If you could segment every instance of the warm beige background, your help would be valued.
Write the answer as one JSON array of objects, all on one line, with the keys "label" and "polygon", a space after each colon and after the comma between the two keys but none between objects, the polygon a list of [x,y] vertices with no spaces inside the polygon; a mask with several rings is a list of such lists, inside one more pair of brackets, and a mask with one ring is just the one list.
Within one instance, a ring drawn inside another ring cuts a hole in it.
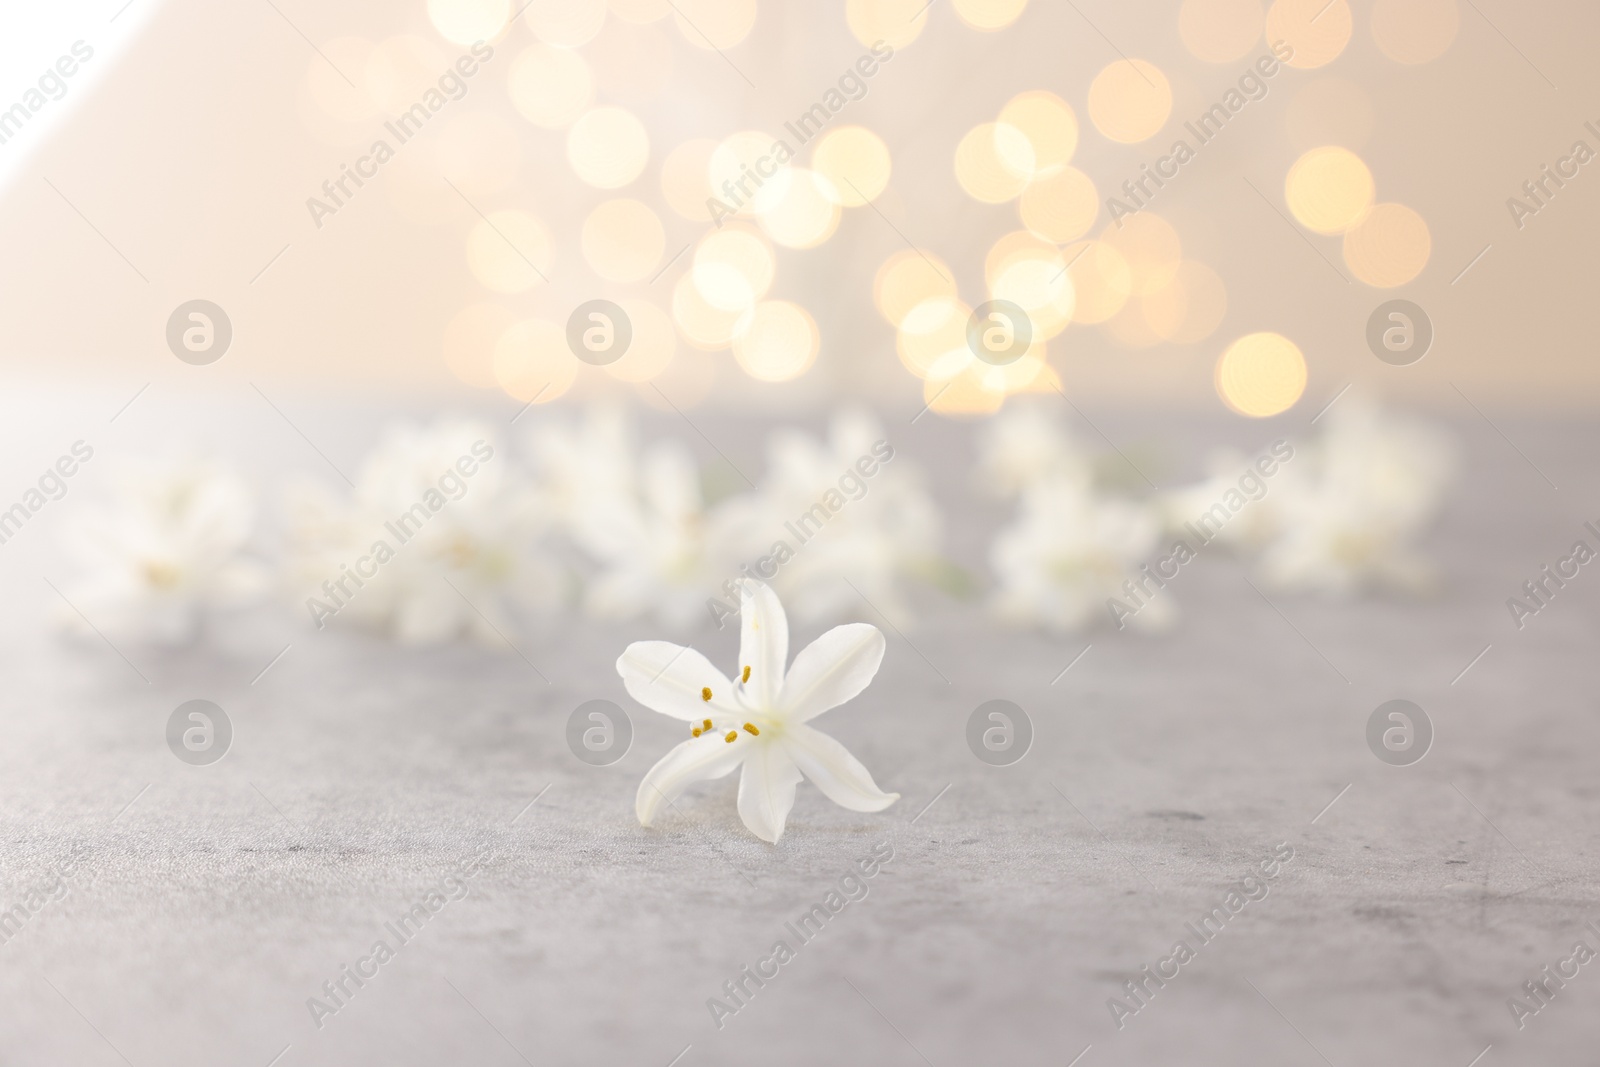
[{"label": "warm beige background", "polygon": [[[1600,211],[1600,163],[1592,164],[1519,233],[1512,225],[1505,198],[1570,146],[1600,109],[1592,56],[1600,14],[1591,4],[1461,4],[1461,30],[1446,55],[1422,67],[1402,67],[1378,53],[1368,29],[1369,4],[1356,2],[1354,38],[1339,60],[1318,71],[1285,70],[1165,192],[1156,208],[1179,229],[1187,253],[1216,267],[1229,288],[1224,326],[1203,344],[1122,352],[1098,331],[1072,326],[1050,349],[1070,391],[1123,404],[1219,409],[1211,368],[1228,340],[1253,330],[1277,329],[1298,341],[1311,367],[1302,408],[1315,408],[1353,379],[1376,393],[1465,412],[1452,380],[1485,408],[1536,412],[1593,405],[1600,393],[1593,354],[1592,244]],[[439,355],[443,325],[465,304],[491,297],[468,272],[462,247],[474,215],[459,204],[440,225],[420,228],[397,215],[385,189],[372,187],[318,232],[303,202],[353,152],[315,140],[302,120],[299,94],[316,55],[269,4],[171,0],[157,12],[117,68],[4,190],[0,207],[0,351],[8,376],[245,388],[244,381],[363,394],[464,392]],[[958,138],[1022,89],[1051,88],[1076,108],[1085,131],[1075,164],[1095,177],[1103,196],[1224,90],[1243,64],[1208,65],[1191,57],[1178,39],[1176,3],[1077,5],[1122,50],[1158,63],[1172,81],[1176,102],[1168,130],[1144,145],[1114,146],[1091,128],[1083,105],[1090,80],[1117,53],[1071,6],[1036,0],[1010,30],[978,34],[936,0],[928,30],[878,75],[849,118],[878,130],[894,152],[895,176],[879,207],[908,238],[951,263],[969,300],[982,283],[982,255],[998,236],[1017,227],[1014,205],[979,205],[956,187],[950,160]],[[655,34],[672,52],[666,89],[641,100],[600,88],[599,101],[626,103],[651,128],[652,163],[626,194],[658,207],[673,252],[698,232],[665,208],[657,181],[661,156],[682,139],[778,123],[807,106],[862,49],[846,28],[842,3],[768,3],[750,37],[728,55],[757,85],[752,91],[715,53],[689,47],[668,22],[607,32],[584,53],[602,67],[601,42]],[[893,358],[893,331],[872,308],[872,272],[903,242],[875,212],[851,210],[830,242],[810,251],[780,250],[776,295],[806,304],[822,327],[822,357],[802,380],[778,386],[749,381],[725,354],[688,353],[662,383],[686,399],[749,407],[811,405],[856,392],[890,407],[919,408],[922,388]],[[1340,280],[1306,240],[1338,264],[1338,241],[1293,231],[1240,179],[1246,176],[1282,208],[1282,178],[1297,154],[1284,114],[1297,92],[1332,77],[1357,83],[1373,101],[1374,126],[1362,149],[1384,199],[1416,207],[1432,228],[1433,258],[1417,282],[1391,293]],[[488,111],[512,125],[520,158],[518,185],[480,207],[530,206],[557,229],[555,283],[503,304],[552,315],[594,295],[665,295],[682,263],[652,286],[606,287],[589,274],[574,246],[577,224],[592,205],[615,194],[581,186],[566,167],[563,134],[525,124],[505,101],[509,59],[533,39],[520,23],[450,116]],[[279,2],[312,41],[432,32],[422,4]],[[1361,333],[1370,310],[1393,294],[1430,309],[1439,335],[1428,358],[1412,368],[1387,368],[1366,352]],[[235,322],[234,350],[211,368],[184,367],[164,349],[162,326],[174,305],[200,295],[223,304]],[[146,283],[44,183],[47,177],[146,275]],[[621,386],[590,370],[562,403]],[[1494,248],[1455,286],[1450,280],[1489,243]],[[291,247],[254,285],[250,281],[286,243]]]}]

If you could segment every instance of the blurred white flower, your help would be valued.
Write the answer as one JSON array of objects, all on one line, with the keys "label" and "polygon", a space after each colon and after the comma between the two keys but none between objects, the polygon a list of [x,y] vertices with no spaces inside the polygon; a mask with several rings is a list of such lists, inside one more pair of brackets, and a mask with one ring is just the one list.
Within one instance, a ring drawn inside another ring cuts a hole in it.
[{"label": "blurred white flower", "polygon": [[897,457],[881,426],[870,415],[855,410],[837,415],[826,442],[797,431],[775,431],[769,443],[769,468],[756,493],[730,502],[731,524],[741,532],[741,558],[770,557],[776,541],[786,542],[793,553],[773,575],[765,575],[805,621],[822,621],[861,611],[863,597],[896,626],[907,626],[914,616],[902,590],[906,579],[937,577],[948,564],[940,557],[941,525],[937,507],[924,486],[920,471],[906,459]]},{"label": "blurred white flower", "polygon": [[302,488],[291,498],[292,575],[314,618],[321,622],[325,606],[367,625],[390,630],[402,643],[421,644],[448,641],[464,633],[496,645],[516,630],[516,610],[543,611],[555,606],[562,593],[562,572],[539,543],[547,524],[526,484],[504,453],[494,448],[492,429],[473,420],[441,420],[426,428],[393,427],[363,465],[353,502],[343,505],[323,491]]},{"label": "blurred white flower", "polygon": [[1016,520],[998,533],[991,547],[990,561],[1000,583],[990,603],[997,616],[1013,624],[1036,625],[1055,631],[1074,631],[1099,620],[1111,622],[1108,600],[1117,599],[1138,610],[1131,621],[1139,627],[1158,628],[1170,622],[1173,612],[1171,598],[1158,594],[1141,604],[1128,590],[1157,547],[1162,526],[1153,507],[1141,503],[1096,495],[1073,476],[1041,480],[1023,491]]},{"label": "blurred white flower", "polygon": [[1320,439],[1307,449],[1308,456],[1283,472],[1290,477],[1274,489],[1279,529],[1260,560],[1263,579],[1279,587],[1351,594],[1373,586],[1422,591],[1433,582],[1433,570],[1414,544],[1436,516],[1456,465],[1451,439],[1431,426],[1385,413],[1353,396],[1328,412]]},{"label": "blurred white flower", "polygon": [[981,476],[987,488],[1002,496],[1011,497],[1047,479],[1087,486],[1093,481],[1093,457],[1074,441],[1062,420],[1051,416],[1044,405],[1035,402],[1009,403],[1002,413],[987,421],[980,432],[978,447]]},{"label": "blurred white flower", "polygon": [[[1161,494],[1156,501],[1167,529],[1195,542],[1194,548],[1216,542],[1240,552],[1259,550],[1279,532],[1283,522],[1282,504],[1286,492],[1279,488],[1293,480],[1296,472],[1289,469],[1296,463],[1302,463],[1305,457],[1299,456],[1279,467],[1275,458],[1265,451],[1260,455],[1272,460],[1273,475],[1262,477],[1258,467],[1252,475],[1253,458],[1230,448],[1215,451],[1205,464],[1209,475],[1197,484]],[[1205,516],[1214,516],[1217,503],[1232,500],[1242,502],[1225,522],[1207,521]]]},{"label": "blurred white flower", "polygon": [[246,605],[269,587],[268,570],[245,553],[255,517],[254,497],[246,482],[217,461],[177,456],[124,462],[114,474],[113,500],[105,506],[91,506],[78,516],[66,535],[67,548],[82,570],[66,594],[77,611],[63,609],[60,618],[71,630],[90,632],[79,612],[96,628],[113,637],[173,645],[194,641],[208,610]]}]

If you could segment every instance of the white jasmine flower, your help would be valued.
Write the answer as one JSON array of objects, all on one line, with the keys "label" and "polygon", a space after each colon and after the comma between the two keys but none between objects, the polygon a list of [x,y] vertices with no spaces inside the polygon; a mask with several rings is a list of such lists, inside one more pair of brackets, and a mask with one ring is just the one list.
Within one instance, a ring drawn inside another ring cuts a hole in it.
[{"label": "white jasmine flower", "polygon": [[1280,587],[1350,594],[1372,585],[1419,591],[1430,586],[1433,570],[1413,545],[1438,512],[1455,465],[1452,443],[1437,430],[1417,422],[1387,415],[1353,397],[1331,410],[1321,438],[1311,449],[1305,469],[1290,469],[1278,503],[1281,530],[1262,555],[1263,578]]},{"label": "white jasmine flower", "polygon": [[[464,633],[489,644],[498,644],[516,629],[512,609],[546,610],[559,599],[562,583],[559,569],[538,547],[545,525],[531,495],[506,456],[494,448],[492,430],[477,421],[441,421],[427,428],[393,427],[364,463],[352,505],[341,507],[324,494],[302,493],[295,502],[295,540],[299,556],[293,571],[313,598],[362,623],[391,630],[397,639],[408,644],[440,643]],[[364,579],[358,583],[348,575],[352,569]]]},{"label": "white jasmine flower", "polygon": [[741,643],[738,682],[731,682],[698,651],[658,640],[631,644],[616,663],[629,694],[646,707],[692,724],[692,737],[670,750],[644,777],[635,802],[640,825],[650,826],[663,805],[672,804],[691,783],[722,777],[742,767],[737,806],[745,826],[764,841],[776,842],[782,834],[801,778],[809,778],[835,803],[856,812],[881,812],[899,797],[880,790],[865,767],[837,741],[807,724],[811,719],[856,697],[875,676],[886,648],[883,636],[874,626],[858,623],[834,627],[800,652],[787,670],[788,622],[779,598],[765,585],[747,581],[741,591]]},{"label": "white jasmine flower", "polygon": [[1064,480],[1085,486],[1093,481],[1093,458],[1074,441],[1061,420],[1050,416],[1042,405],[1035,403],[1009,404],[1004,411],[986,423],[979,437],[980,469],[985,485],[997,494],[1007,497],[1014,496],[1031,486],[1048,479]]},{"label": "white jasmine flower", "polygon": [[[923,578],[939,569],[940,517],[917,469],[896,452],[876,420],[861,412],[845,412],[835,419],[827,442],[793,431],[775,433],[769,445],[769,470],[756,495],[733,506],[744,512],[737,525],[751,537],[744,547],[747,559],[771,553],[775,540],[788,543],[794,554],[771,579],[803,620],[814,621],[835,618],[859,610],[863,596],[897,626],[908,625],[914,616],[901,588],[906,578]],[[864,459],[871,476],[859,473]]]},{"label": "white jasmine flower", "polygon": [[[1194,485],[1162,494],[1156,501],[1168,529],[1190,541],[1197,538],[1187,526],[1198,522],[1231,494],[1242,495],[1241,481],[1251,470],[1252,458],[1229,448],[1212,453],[1206,465],[1208,476]],[[1259,494],[1245,497],[1249,501],[1220,526],[1213,522],[1205,523],[1206,543],[1217,542],[1239,551],[1260,549],[1279,533],[1283,520],[1284,486],[1292,482],[1299,470],[1287,462],[1270,477],[1254,479],[1263,487]]]},{"label": "white jasmine flower", "polygon": [[[69,599],[96,628],[114,636],[174,645],[193,641],[208,610],[245,605],[268,587],[268,570],[245,554],[256,514],[253,493],[238,475],[217,462],[185,457],[129,462],[118,471],[111,505],[89,508],[67,535],[67,547],[83,568],[81,578],[70,588]],[[72,629],[88,632],[76,611],[66,611],[60,617]]]},{"label": "white jasmine flower", "polygon": [[1099,616],[1110,622],[1107,602],[1114,598],[1137,610],[1132,620],[1136,625],[1160,627],[1171,620],[1172,601],[1159,591],[1141,604],[1137,598],[1130,600],[1129,585],[1139,576],[1141,566],[1153,558],[1161,528],[1155,512],[1144,504],[1096,496],[1073,478],[1049,478],[1023,491],[1017,520],[994,538],[989,559],[1000,581],[991,603],[996,615],[1013,623],[1042,626],[1053,631],[1079,630]]}]

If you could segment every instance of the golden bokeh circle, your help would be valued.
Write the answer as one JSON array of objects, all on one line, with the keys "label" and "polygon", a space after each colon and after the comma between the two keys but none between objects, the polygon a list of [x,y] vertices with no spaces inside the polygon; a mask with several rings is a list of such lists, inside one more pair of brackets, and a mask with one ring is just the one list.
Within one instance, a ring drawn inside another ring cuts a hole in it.
[{"label": "golden bokeh circle", "polygon": [[1023,223],[1031,230],[1059,244],[1077,239],[1092,227],[1099,213],[1100,204],[1093,180],[1082,171],[1066,165],[1049,176],[1031,182],[1021,195],[1020,213]]},{"label": "golden bokeh circle", "polygon": [[558,48],[573,49],[588,43],[599,34],[604,25],[607,11],[605,0],[523,0],[526,5],[523,15],[524,22],[542,42]]},{"label": "golden bokeh circle", "polygon": [[709,51],[722,51],[738,45],[748,36],[756,21],[758,13],[757,0],[673,0],[674,18],[680,32],[690,45]]},{"label": "golden bokeh circle", "polygon": [[601,106],[589,110],[575,121],[568,132],[567,145],[568,161],[579,178],[589,185],[604,189],[620,188],[629,184],[642,172],[649,158],[649,138],[644,126],[631,112],[617,106]]},{"label": "golden bokeh circle", "polygon": [[846,0],[845,9],[847,24],[859,43],[865,47],[903,48],[918,37],[928,22],[930,5],[924,0]]},{"label": "golden bokeh circle", "polygon": [[1013,199],[1023,192],[1034,173],[1036,163],[1032,145],[1024,132],[1007,124],[983,123],[972,128],[957,145],[954,163],[958,184],[970,196],[985,203],[1000,203]]},{"label": "golden bokeh circle", "polygon": [[497,383],[510,397],[523,402],[547,403],[566,393],[577,376],[580,364],[567,345],[565,331],[553,322],[536,318],[516,322],[506,329],[496,343],[493,362]]},{"label": "golden bokeh circle", "polygon": [[1314,232],[1326,235],[1340,234],[1359,223],[1375,202],[1375,183],[1370,170],[1360,157],[1348,149],[1338,146],[1321,146],[1304,153],[1291,167],[1285,179],[1285,197],[1291,212],[1297,221]]},{"label": "golden bokeh circle", "polygon": [[1132,295],[1134,282],[1133,272],[1120,250],[1105,241],[1085,240],[1072,243],[1061,250],[1074,286],[1074,321],[1083,324],[1103,323],[1119,313]]},{"label": "golden bokeh circle", "polygon": [[1283,41],[1293,49],[1293,55],[1284,62],[1288,66],[1301,69],[1312,69],[1327,65],[1341,54],[1350,40],[1353,24],[1353,16],[1347,0],[1275,0],[1267,15],[1267,38],[1269,42]]},{"label": "golden bokeh circle", "polygon": [[832,184],[842,206],[853,207],[862,206],[874,199],[886,188],[891,175],[892,163],[888,147],[877,134],[861,126],[845,126],[827,131],[818,141],[813,151],[812,164],[814,169]]},{"label": "golden bokeh circle", "polygon": [[514,13],[510,0],[428,0],[427,9],[429,18],[440,35],[453,44],[467,46],[480,41],[492,41],[498,37]]},{"label": "golden bokeh circle", "polygon": [[1374,287],[1393,288],[1406,284],[1418,276],[1425,267],[1431,254],[1431,236],[1426,221],[1413,209],[1399,203],[1379,203],[1373,207],[1359,224],[1345,233],[1343,247],[1344,261],[1359,280]]},{"label": "golden bokeh circle", "polygon": [[1216,366],[1215,383],[1218,394],[1235,412],[1252,417],[1268,417],[1289,409],[1301,398],[1307,383],[1307,365],[1298,347],[1285,337],[1273,332],[1257,332],[1240,337],[1224,351]]},{"label": "golden bokeh circle", "polygon": [[841,216],[840,195],[831,181],[807,168],[790,166],[787,170],[789,179],[786,184],[784,194],[771,208],[760,215],[759,222],[763,230],[777,243],[786,247],[801,249],[814,247],[826,241],[836,231]]},{"label": "golden bokeh circle", "polygon": [[1020,93],[1005,104],[998,116],[998,123],[1015,128],[1027,138],[1033,150],[1033,177],[1047,176],[1069,163],[1078,145],[1080,132],[1076,115],[1071,106],[1055,94],[1043,89]]},{"label": "golden bokeh circle", "polygon": [[968,25],[975,29],[986,32],[993,32],[1009,26],[1019,18],[1027,6],[1028,0],[952,0],[957,15]]},{"label": "golden bokeh circle", "polygon": [[743,228],[730,226],[705,235],[695,251],[691,273],[695,287],[706,303],[719,311],[736,314],[742,313],[764,297],[772,285],[776,271],[776,261],[771,246],[760,235]]},{"label": "golden bokeh circle", "polygon": [[535,43],[524,50],[513,61],[508,75],[507,90],[513,105],[524,118],[538,126],[554,129],[566,129],[587,110],[594,97],[594,79],[587,62],[576,52]]},{"label": "golden bokeh circle", "polygon": [[954,298],[958,291],[950,267],[931,253],[906,250],[892,255],[881,264],[874,278],[873,293],[875,307],[887,321],[898,328],[910,310],[925,300],[941,297]]},{"label": "golden bokeh circle", "polygon": [[613,199],[597,205],[586,218],[580,236],[580,247],[585,260],[600,278],[610,281],[624,283],[644,280],[653,274],[665,250],[665,231],[660,219],[650,207],[634,199]]},{"label": "golden bokeh circle", "polygon": [[1172,93],[1167,77],[1153,64],[1140,59],[1120,59],[1103,68],[1090,85],[1087,106],[1091,121],[1102,134],[1114,141],[1126,144],[1141,142],[1155,135],[1166,123],[1172,109]]},{"label": "golden bokeh circle", "polygon": [[810,314],[803,307],[788,301],[770,300],[759,303],[742,317],[736,328],[733,344],[734,358],[748,375],[761,381],[776,382],[789,381],[805,373],[814,363],[820,347],[820,333]]},{"label": "golden bokeh circle", "polygon": [[1131,273],[1132,293],[1145,296],[1166,286],[1175,275],[1182,260],[1182,243],[1175,229],[1163,218],[1149,211],[1142,211],[1108,224],[1101,233],[1101,242],[1114,248],[1121,256]]},{"label": "golden bokeh circle", "polygon": [[662,163],[660,181],[663,197],[674,212],[687,220],[704,223],[711,220],[712,214],[708,207],[708,200],[714,195],[710,182],[710,162],[719,142],[711,139],[702,138],[684,141],[669,152]]},{"label": "golden bokeh circle", "polygon": [[1145,322],[1158,339],[1177,344],[1193,344],[1208,337],[1221,325],[1227,309],[1226,288],[1220,276],[1208,265],[1194,261],[1184,261],[1170,283],[1165,287],[1141,298],[1141,311]]}]

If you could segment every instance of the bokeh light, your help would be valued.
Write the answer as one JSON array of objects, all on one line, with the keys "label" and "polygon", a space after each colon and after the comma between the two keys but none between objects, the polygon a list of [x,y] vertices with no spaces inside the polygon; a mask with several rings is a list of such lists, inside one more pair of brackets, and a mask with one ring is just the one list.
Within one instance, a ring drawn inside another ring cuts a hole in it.
[{"label": "bokeh light", "polygon": [[1443,54],[1453,42],[1460,28],[1460,12],[1455,0],[1375,0],[1371,12],[1371,33],[1380,51],[1389,58],[1402,64],[1415,65],[1429,62]]},{"label": "bokeh light", "polygon": [[1431,236],[1426,221],[1413,209],[1399,203],[1379,203],[1373,207],[1359,224],[1345,233],[1343,246],[1344,260],[1358,280],[1375,287],[1392,288],[1406,284],[1418,276],[1425,267],[1431,254]]},{"label": "bokeh light", "polygon": [[1100,204],[1097,191],[1091,178],[1076,168],[1068,166],[1029,184],[1022,194],[1020,204],[1021,219],[1028,228],[1058,243],[1064,243],[1078,238],[1090,229],[1098,216]]},{"label": "bokeh light", "polygon": [[584,259],[601,279],[624,283],[646,279],[655,271],[665,250],[665,232],[660,219],[650,207],[634,199],[614,199],[597,205],[586,219],[582,228],[580,242]]},{"label": "bokeh light", "polygon": [[522,402],[549,403],[565,393],[576,377],[581,364],[568,348],[564,329],[557,324],[544,319],[534,318],[516,322],[506,329],[495,345],[493,363],[497,383],[508,395]]},{"label": "bokeh light", "polygon": [[1243,58],[1261,41],[1265,18],[1261,0],[1184,0],[1179,13],[1179,32],[1186,48],[1197,58],[1209,63],[1229,63]]},{"label": "bokeh light", "polygon": [[710,139],[692,139],[683,142],[670,151],[662,163],[660,181],[663,197],[672,210],[683,218],[697,222],[707,222],[712,218],[707,202],[713,195],[709,175],[712,155],[719,143]]},{"label": "bokeh light", "polygon": [[725,50],[736,46],[747,37],[756,22],[758,11],[757,0],[673,0],[674,19],[685,40],[695,47],[710,50]]},{"label": "bokeh light", "polygon": [[1165,125],[1172,108],[1172,94],[1168,79],[1155,65],[1140,59],[1120,59],[1104,67],[1091,83],[1087,105],[1091,121],[1100,132],[1111,140],[1127,144],[1143,141],[1153,136]]},{"label": "bokeh light", "polygon": [[1215,378],[1218,394],[1235,412],[1252,417],[1266,417],[1277,414],[1293,406],[1303,395],[1307,381],[1307,367],[1300,350],[1287,338],[1271,331],[1244,335],[1227,348],[1218,361]]},{"label": "bokeh light", "polygon": [[672,12],[671,0],[608,0],[609,9],[620,18],[628,22],[639,24],[651,23],[660,20]]},{"label": "bokeh light", "polygon": [[1168,285],[1140,299],[1140,308],[1144,321],[1154,335],[1161,340],[1178,344],[1193,344],[1208,337],[1221,325],[1227,309],[1226,288],[1220,276],[1208,265],[1194,261],[1184,261]]},{"label": "bokeh light", "polygon": [[694,347],[709,351],[726,348],[731,342],[742,311],[717,308],[707,301],[696,284],[692,270],[682,275],[674,286],[672,300],[672,318],[684,340]]},{"label": "bokeh light", "polygon": [[1028,0],[951,0],[957,14],[968,26],[986,32],[996,31],[1011,25],[1019,18],[1027,5]]},{"label": "bokeh light", "polygon": [[629,318],[632,328],[632,339],[623,357],[603,367],[607,374],[618,380],[630,382],[648,381],[663,373],[672,363],[677,350],[677,336],[671,319],[665,311],[650,301],[639,299],[624,299],[617,301]]},{"label": "bokeh light", "polygon": [[1133,273],[1127,261],[1118,249],[1104,241],[1087,240],[1076,242],[1061,250],[1074,286],[1074,321],[1084,324],[1102,323],[1116,315],[1128,301],[1133,290]]},{"label": "bokeh light", "polygon": [[826,241],[836,230],[841,217],[840,195],[831,181],[807,168],[791,166],[782,198],[759,217],[760,226],[776,242],[787,247],[800,249],[814,247]]},{"label": "bokeh light", "polygon": [[1036,160],[1031,143],[1021,130],[1006,124],[984,123],[972,128],[957,145],[954,164],[957,180],[963,190],[976,199],[988,203],[1001,203],[1019,196],[1033,175]]},{"label": "bokeh light", "polygon": [[975,359],[967,340],[967,327],[973,309],[956,298],[947,296],[934,296],[918,303],[903,316],[897,333],[896,351],[903,364],[911,373],[920,378],[950,378]]},{"label": "bokeh light", "polygon": [[929,18],[927,0],[846,0],[845,8],[847,24],[859,43],[869,48],[882,44],[892,48],[903,48],[920,35]]},{"label": "bokeh light", "polygon": [[1360,222],[1375,200],[1375,185],[1371,172],[1362,159],[1350,150],[1336,146],[1324,146],[1307,151],[1291,167],[1285,181],[1285,196],[1291,212],[1302,225],[1320,234],[1340,234]]},{"label": "bokeh light", "polygon": [[877,197],[888,184],[892,167],[890,153],[884,141],[870,130],[860,126],[844,126],[827,132],[818,141],[812,155],[812,167],[830,182],[837,194],[839,204],[850,207],[861,206]]},{"label": "bokeh light", "polygon": [[771,246],[759,235],[745,229],[729,226],[706,235],[695,250],[691,275],[699,295],[713,308],[737,315],[752,307],[767,294],[775,278],[776,262]]},{"label": "bokeh light", "polygon": [[570,49],[584,45],[597,36],[604,25],[607,10],[605,0],[520,0],[527,5],[523,20],[541,41],[554,47]]},{"label": "bokeh light", "polygon": [[741,368],[753,378],[770,382],[788,381],[801,375],[814,363],[820,347],[820,334],[811,316],[803,307],[789,301],[771,300],[759,303],[740,319],[733,341],[734,356]]},{"label": "bokeh light", "polygon": [[1338,57],[1349,42],[1352,33],[1353,17],[1347,0],[1275,0],[1267,15],[1267,40],[1272,41],[1282,40],[1293,49],[1293,56],[1284,62],[1288,66],[1303,69],[1311,69],[1324,66]]},{"label": "bokeh light", "polygon": [[614,106],[601,106],[586,112],[571,126],[567,141],[568,160],[577,176],[589,185],[606,189],[622,187],[632,182],[644,169],[649,157],[649,139],[643,124],[630,111]]},{"label": "bokeh light", "polygon": [[782,152],[774,152],[777,141],[772,135],[759,131],[739,131],[725,137],[713,150],[708,167],[708,179],[714,195],[727,207],[735,208],[740,216],[749,217],[770,211],[785,198],[793,178],[790,166],[781,165]]},{"label": "bokeh light", "polygon": [[1048,176],[1068,164],[1074,155],[1079,139],[1079,126],[1075,113],[1069,104],[1050,91],[1037,90],[1017,94],[999,112],[998,123],[1017,129],[1029,142],[1033,151],[1032,178]]},{"label": "bokeh light", "polygon": [[1164,219],[1148,210],[1109,223],[1101,233],[1101,242],[1115,249],[1120,254],[1130,272],[1131,292],[1141,296],[1156,292],[1171,282],[1182,260],[1182,243],[1174,228]]},{"label": "bokeh light", "polygon": [[910,250],[894,253],[876,271],[873,287],[874,303],[880,314],[891,324],[898,328],[910,310],[923,301],[938,297],[955,298],[957,290],[953,274],[947,264],[931,254]]},{"label": "bokeh light", "polygon": [[473,226],[467,238],[467,260],[472,273],[487,287],[497,292],[510,293],[522,292],[547,280],[553,255],[551,233],[541,220],[529,212],[518,209],[505,209],[490,213]]},{"label": "bokeh light", "polygon": [[468,46],[479,41],[491,41],[498,37],[513,14],[511,0],[428,0],[427,9],[429,18],[440,35],[453,44]]},{"label": "bokeh light", "polygon": [[536,43],[522,51],[514,60],[509,70],[507,87],[511,102],[520,114],[534,124],[545,128],[564,129],[576,121],[592,103],[595,89],[593,76],[586,61],[575,52]]}]

